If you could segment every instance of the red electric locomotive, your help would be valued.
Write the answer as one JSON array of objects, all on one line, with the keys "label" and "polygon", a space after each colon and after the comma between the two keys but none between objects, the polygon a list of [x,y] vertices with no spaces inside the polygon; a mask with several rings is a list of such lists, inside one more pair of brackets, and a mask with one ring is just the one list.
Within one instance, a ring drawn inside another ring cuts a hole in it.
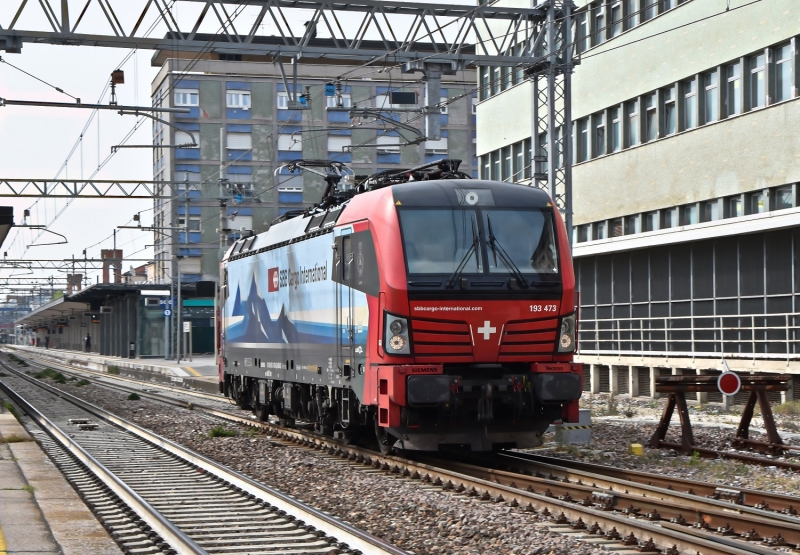
[{"label": "red electric locomotive", "polygon": [[432,451],[453,448],[484,450],[540,446],[542,433],[555,420],[577,422],[582,366],[572,362],[576,339],[575,282],[565,226],[550,197],[543,191],[522,185],[472,179],[457,170],[459,160],[446,160],[413,169],[378,173],[351,189],[341,187],[339,166],[323,172],[330,187],[320,205],[276,223],[265,233],[238,241],[223,259],[220,389],[263,419],[273,414],[287,424],[305,421],[322,431],[357,441],[376,438],[383,452],[394,448]]}]

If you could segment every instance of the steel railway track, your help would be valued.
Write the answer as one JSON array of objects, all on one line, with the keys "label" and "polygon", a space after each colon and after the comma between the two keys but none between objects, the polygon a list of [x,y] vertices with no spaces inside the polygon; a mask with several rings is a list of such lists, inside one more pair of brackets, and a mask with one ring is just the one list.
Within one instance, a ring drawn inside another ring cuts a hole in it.
[{"label": "steel railway track", "polygon": [[88,403],[3,365],[13,376],[1,379],[0,388],[53,439],[44,445],[57,444],[60,451],[52,451],[54,460],[67,470],[68,477],[112,533],[121,538],[120,545],[130,553],[227,554],[375,553],[401,555],[404,551],[279,492],[250,479]]},{"label": "steel railway track", "polygon": [[[693,487],[678,479],[653,485],[645,485],[648,475],[652,480],[657,476],[641,473],[638,481],[599,472],[573,471],[559,467],[556,459],[549,468],[525,454],[511,452],[502,454],[502,464],[511,470],[525,462],[529,466],[511,471],[501,471],[481,466],[430,458],[422,462],[381,455],[373,451],[345,445],[331,439],[297,430],[283,429],[224,411],[194,403],[193,408],[233,422],[267,428],[273,436],[347,459],[349,463],[383,470],[408,479],[419,479],[456,495],[477,496],[484,500],[521,505],[552,518],[554,529],[594,542],[622,543],[646,552],[658,549],[671,555],[679,553],[776,553],[775,548],[793,549],[800,540],[800,519],[794,518],[790,507],[782,513],[768,510],[769,500],[788,497],[749,491],[746,501],[759,500],[755,507],[735,504],[731,491],[723,492],[728,500],[710,499],[688,492]],[[177,401],[162,393],[143,392],[144,396],[185,407],[186,401]],[[115,386],[125,392],[132,389]],[[533,471],[531,464],[540,465]]]}]

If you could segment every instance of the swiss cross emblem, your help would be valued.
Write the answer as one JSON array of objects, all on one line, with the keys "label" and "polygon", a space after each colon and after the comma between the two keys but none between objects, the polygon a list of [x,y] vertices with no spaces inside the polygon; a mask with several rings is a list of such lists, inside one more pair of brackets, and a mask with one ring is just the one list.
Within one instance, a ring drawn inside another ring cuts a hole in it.
[{"label": "swiss cross emblem", "polygon": [[496,332],[496,327],[492,327],[490,321],[484,321],[483,327],[476,328],[479,334],[483,334],[483,340],[489,340],[492,334]]},{"label": "swiss cross emblem", "polygon": [[273,268],[268,270],[268,277],[267,281],[268,287],[269,292],[279,291],[279,268]]}]

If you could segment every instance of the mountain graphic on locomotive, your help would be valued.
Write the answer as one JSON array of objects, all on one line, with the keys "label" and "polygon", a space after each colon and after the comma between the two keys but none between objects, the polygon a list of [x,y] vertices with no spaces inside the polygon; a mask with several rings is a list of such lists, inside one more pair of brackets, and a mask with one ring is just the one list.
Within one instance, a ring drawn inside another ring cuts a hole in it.
[{"label": "mountain graphic on locomotive", "polygon": [[565,226],[549,195],[538,189],[523,185],[472,179],[458,170],[459,160],[443,160],[413,169],[378,173],[349,188],[344,185],[350,169],[330,161],[296,161],[286,167],[291,171],[304,170],[322,175],[328,185],[322,201],[311,209],[282,216],[264,233],[239,239],[222,259],[219,390],[264,421],[272,414],[285,425],[305,423],[323,433],[358,442],[376,442],[384,453],[394,448],[414,450],[527,448],[541,445],[543,433],[552,421],[577,422],[582,366],[572,362],[576,339],[575,282]]}]

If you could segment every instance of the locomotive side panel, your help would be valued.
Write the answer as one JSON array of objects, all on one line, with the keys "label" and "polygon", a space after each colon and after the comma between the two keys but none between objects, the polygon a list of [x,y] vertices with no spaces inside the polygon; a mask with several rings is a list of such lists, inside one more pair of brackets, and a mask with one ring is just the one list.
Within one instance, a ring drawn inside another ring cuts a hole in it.
[{"label": "locomotive side panel", "polygon": [[340,269],[335,252],[331,247],[334,238],[330,233],[226,263],[228,295],[224,309],[223,322],[225,338],[225,354],[228,373],[255,378],[333,385],[341,384],[340,368],[345,348],[352,344],[352,350],[364,351],[368,328],[368,315],[365,294],[337,284],[333,274]]}]

